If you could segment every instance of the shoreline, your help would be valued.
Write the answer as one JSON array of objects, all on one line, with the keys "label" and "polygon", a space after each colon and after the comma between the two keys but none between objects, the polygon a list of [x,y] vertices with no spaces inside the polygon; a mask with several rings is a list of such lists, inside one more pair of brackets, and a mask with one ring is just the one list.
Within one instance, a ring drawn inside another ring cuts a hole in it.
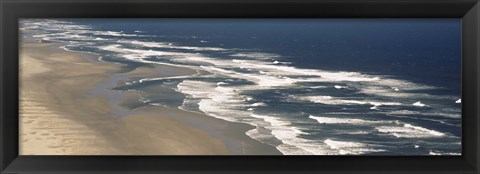
[{"label": "shoreline", "polygon": [[[281,154],[276,148],[259,142],[249,137],[244,133],[254,127],[246,124],[229,122],[205,115],[161,106],[143,106],[130,110],[111,102],[112,98],[132,101],[139,100],[140,95],[134,92],[111,90],[107,83],[118,83],[117,78],[145,78],[140,76],[156,75],[170,76],[188,75],[196,70],[163,65],[143,66],[127,72],[120,72],[122,65],[109,62],[98,61],[95,55],[86,53],[65,50],[60,48],[61,43],[21,43],[20,48],[20,116],[20,155],[27,155],[31,154],[38,155],[219,155],[236,154],[259,155],[277,155]],[[120,116],[116,111],[122,108],[126,110],[121,111],[124,115]]]}]

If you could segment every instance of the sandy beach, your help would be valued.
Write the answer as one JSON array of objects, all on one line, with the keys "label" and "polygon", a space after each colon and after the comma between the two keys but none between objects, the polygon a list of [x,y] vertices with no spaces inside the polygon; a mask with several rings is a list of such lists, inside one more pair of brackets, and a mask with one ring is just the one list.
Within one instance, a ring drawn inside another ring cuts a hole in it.
[{"label": "sandy beach", "polygon": [[[119,83],[114,79],[138,79],[148,77],[159,77],[187,75],[197,72],[191,69],[160,65],[147,66],[125,71],[123,65],[98,61],[96,55],[63,50],[60,43],[22,43],[20,47],[20,132],[19,143],[20,155],[189,155],[266,154],[280,154],[274,147],[261,143],[246,136],[245,132],[254,127],[248,125],[228,122],[204,115],[161,106],[143,106],[132,109],[121,104],[138,101],[142,94],[132,92],[111,90],[110,83]],[[111,98],[115,97],[118,101],[112,103]]]}]

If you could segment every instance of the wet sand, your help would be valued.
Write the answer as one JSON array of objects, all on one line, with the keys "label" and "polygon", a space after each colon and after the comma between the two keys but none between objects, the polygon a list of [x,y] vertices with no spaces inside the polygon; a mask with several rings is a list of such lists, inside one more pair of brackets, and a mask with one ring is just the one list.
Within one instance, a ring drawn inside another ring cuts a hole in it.
[{"label": "wet sand", "polygon": [[204,115],[161,106],[143,106],[132,109],[123,107],[112,101],[113,96],[120,103],[126,101],[138,101],[142,95],[135,92],[109,90],[113,87],[108,85],[112,79],[158,77],[188,75],[197,72],[191,69],[160,65],[153,65],[146,67],[142,67],[126,72],[121,72],[124,65],[97,61],[96,55],[62,50],[59,43],[25,43],[20,45],[20,131],[19,147],[21,155],[217,155],[240,154],[280,154],[274,147],[263,144],[246,136],[245,132],[253,127],[248,125],[228,122]]}]

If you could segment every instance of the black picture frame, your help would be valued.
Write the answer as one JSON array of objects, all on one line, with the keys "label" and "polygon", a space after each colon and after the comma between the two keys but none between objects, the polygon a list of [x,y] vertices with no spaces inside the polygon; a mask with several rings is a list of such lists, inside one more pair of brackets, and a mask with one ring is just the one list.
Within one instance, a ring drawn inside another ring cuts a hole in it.
[{"label": "black picture frame", "polygon": [[[480,4],[478,0],[297,0],[128,0],[0,0],[0,153],[0,173],[143,173],[285,173],[473,173],[479,173],[480,169],[479,106],[480,64]],[[19,92],[18,85],[18,18],[98,18],[106,18],[278,18],[462,18],[462,156],[290,156],[18,156],[18,96]]]}]

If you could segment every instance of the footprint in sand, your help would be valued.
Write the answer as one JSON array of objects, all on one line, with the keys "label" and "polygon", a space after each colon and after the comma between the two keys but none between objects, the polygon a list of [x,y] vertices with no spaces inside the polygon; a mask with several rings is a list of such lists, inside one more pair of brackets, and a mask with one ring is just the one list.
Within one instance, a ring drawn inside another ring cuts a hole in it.
[{"label": "footprint in sand", "polygon": [[32,132],[30,134],[34,135],[38,132]]},{"label": "footprint in sand", "polygon": [[51,135],[48,133],[43,133],[40,135],[45,136]]}]

